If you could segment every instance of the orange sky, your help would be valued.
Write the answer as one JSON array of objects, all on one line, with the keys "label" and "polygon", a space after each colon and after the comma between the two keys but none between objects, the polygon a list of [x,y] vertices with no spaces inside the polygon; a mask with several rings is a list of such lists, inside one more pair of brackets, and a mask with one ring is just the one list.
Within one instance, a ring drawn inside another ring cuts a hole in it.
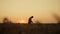
[{"label": "orange sky", "polygon": [[33,15],[34,17],[33,21],[36,20],[38,20],[42,22],[55,22],[56,21],[53,17],[51,13],[52,12],[56,13],[59,17],[60,13],[59,15],[60,11],[60,0],[0,0],[0,21],[5,17],[7,17],[12,20],[15,21],[13,20],[17,21],[22,20],[26,20],[31,16]]}]

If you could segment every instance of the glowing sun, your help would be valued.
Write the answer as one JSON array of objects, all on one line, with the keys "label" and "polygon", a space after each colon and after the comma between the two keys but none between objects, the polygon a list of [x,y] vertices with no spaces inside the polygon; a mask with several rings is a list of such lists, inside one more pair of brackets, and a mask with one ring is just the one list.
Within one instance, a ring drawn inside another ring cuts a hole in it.
[{"label": "glowing sun", "polygon": [[20,20],[19,23],[27,23],[27,21],[25,20]]}]

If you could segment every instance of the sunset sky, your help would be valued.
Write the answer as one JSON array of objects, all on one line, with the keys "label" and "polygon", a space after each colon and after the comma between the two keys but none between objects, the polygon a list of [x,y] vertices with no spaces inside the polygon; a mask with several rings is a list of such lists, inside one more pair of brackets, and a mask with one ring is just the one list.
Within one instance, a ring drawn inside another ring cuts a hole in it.
[{"label": "sunset sky", "polygon": [[52,12],[58,14],[56,15],[60,16],[59,12],[60,14],[60,0],[0,0],[0,20],[1,22],[4,17],[8,17],[10,19],[15,22],[26,21],[27,21],[30,16],[34,16],[33,21],[38,20],[43,23],[44,22],[45,24],[45,22],[49,23],[52,22],[56,22],[55,18],[52,16]]}]

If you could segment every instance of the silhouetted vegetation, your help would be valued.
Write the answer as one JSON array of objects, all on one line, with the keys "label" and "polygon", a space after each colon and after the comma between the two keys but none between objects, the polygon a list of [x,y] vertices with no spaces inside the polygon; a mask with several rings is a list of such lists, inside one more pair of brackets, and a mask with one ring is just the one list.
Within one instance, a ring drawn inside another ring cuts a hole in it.
[{"label": "silhouetted vegetation", "polygon": [[0,26],[0,34],[55,34],[60,33],[60,24],[56,23],[58,24],[43,24],[39,23],[41,24],[36,23],[32,24],[24,24],[12,23],[1,23]]},{"label": "silhouetted vegetation", "polygon": [[[58,23],[45,24],[43,24],[38,21],[35,22],[37,23],[33,23],[32,20],[33,16],[31,16],[28,21],[28,24],[15,23],[10,22],[8,19],[9,18],[4,18],[3,21],[3,23],[0,23],[0,34],[60,34],[60,20],[58,20]],[[56,17],[56,19],[60,19],[58,18]],[[31,23],[32,23],[32,24],[31,25]]]}]

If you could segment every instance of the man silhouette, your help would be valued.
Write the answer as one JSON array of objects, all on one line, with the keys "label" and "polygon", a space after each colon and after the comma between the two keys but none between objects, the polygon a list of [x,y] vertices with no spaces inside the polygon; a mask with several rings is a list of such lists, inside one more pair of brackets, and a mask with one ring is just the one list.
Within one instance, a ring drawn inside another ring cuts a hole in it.
[{"label": "man silhouette", "polygon": [[32,21],[33,16],[31,16],[28,20],[28,24],[34,23]]}]

